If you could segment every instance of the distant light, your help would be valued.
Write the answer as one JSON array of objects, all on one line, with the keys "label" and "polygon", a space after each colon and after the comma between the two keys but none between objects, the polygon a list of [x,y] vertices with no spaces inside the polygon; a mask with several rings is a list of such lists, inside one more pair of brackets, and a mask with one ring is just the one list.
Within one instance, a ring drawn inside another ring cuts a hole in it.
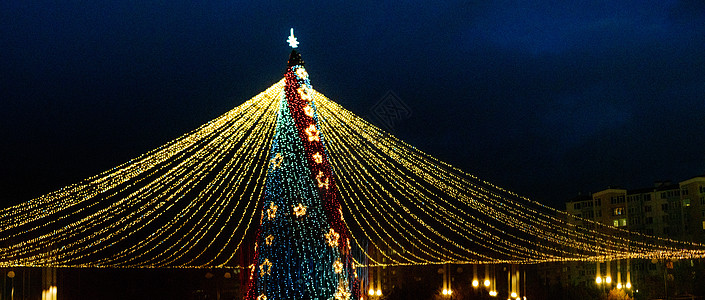
[{"label": "distant light", "polygon": [[382,293],[381,289],[377,289],[376,294],[377,296],[381,296],[382,294]]},{"label": "distant light", "polygon": [[495,297],[497,296],[497,292],[493,290],[494,291],[490,291],[489,294],[490,296]]},{"label": "distant light", "polygon": [[600,284],[602,282],[602,278],[598,276],[595,280],[597,284]]},{"label": "distant light", "polygon": [[290,31],[290,35],[288,38],[287,42],[288,42],[290,47],[295,48],[297,48],[299,43],[294,35],[293,29],[292,27]]},{"label": "distant light", "polygon": [[442,292],[443,295],[447,295],[448,293],[447,289],[443,289]]},{"label": "distant light", "polygon": [[489,287],[491,283],[489,279],[485,279],[484,281],[484,285],[485,287]]},{"label": "distant light", "polygon": [[472,282],[472,286],[474,287],[478,287],[479,285],[479,281],[476,279],[475,278]]},{"label": "distant light", "polygon": [[630,282],[627,282],[625,286],[627,289],[631,289],[632,286]]},{"label": "distant light", "polygon": [[512,298],[517,298],[517,296],[516,292],[512,292],[510,296]]},{"label": "distant light", "polygon": [[612,280],[610,276],[606,276],[605,281],[605,282],[609,284],[609,282],[610,284]]},{"label": "distant light", "polygon": [[368,292],[369,295],[372,296],[376,293],[375,292],[373,288],[370,288]]},{"label": "distant light", "polygon": [[616,289],[622,289],[622,284],[620,283],[618,283],[616,287],[618,288]]}]

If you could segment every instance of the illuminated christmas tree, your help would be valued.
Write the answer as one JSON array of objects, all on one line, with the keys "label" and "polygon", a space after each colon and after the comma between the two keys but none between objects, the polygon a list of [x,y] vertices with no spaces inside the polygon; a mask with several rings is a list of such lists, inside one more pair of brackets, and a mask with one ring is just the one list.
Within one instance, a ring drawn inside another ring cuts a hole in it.
[{"label": "illuminated christmas tree", "polygon": [[[293,49],[290,56],[285,77],[286,82],[278,110],[276,130],[271,151],[266,181],[263,206],[255,248],[254,262],[250,271],[250,283],[246,298],[251,300],[294,299],[359,299],[359,286],[351,254],[350,243],[340,207],[339,194],[320,129],[311,85],[300,54]],[[294,49],[298,44],[292,33],[288,41]]]}]

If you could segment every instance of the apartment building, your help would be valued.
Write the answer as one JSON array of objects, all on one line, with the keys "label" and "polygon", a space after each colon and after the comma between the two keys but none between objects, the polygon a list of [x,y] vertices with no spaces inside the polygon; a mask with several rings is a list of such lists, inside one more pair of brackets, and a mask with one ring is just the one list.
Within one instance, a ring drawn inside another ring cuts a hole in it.
[{"label": "apartment building", "polygon": [[[580,195],[566,202],[566,211],[573,215],[616,227],[623,227],[628,230],[661,237],[694,242],[705,242],[705,175],[695,177],[676,183],[665,181],[658,181],[651,187],[627,190],[627,189],[611,187],[589,195]],[[553,274],[554,278],[545,278],[546,282],[559,283],[565,286],[570,286],[596,284],[596,277],[611,277],[610,287],[625,287],[628,280],[634,290],[648,288],[656,290],[663,289],[656,292],[672,294],[679,291],[686,291],[687,287],[673,280],[673,269],[680,266],[694,268],[705,266],[701,261],[672,261],[626,260],[600,263],[602,264],[572,262],[560,264],[560,271],[556,272],[545,270],[546,275]],[[569,217],[570,222],[590,228],[595,228],[594,224]],[[655,287],[650,283],[661,278],[662,283]]]}]

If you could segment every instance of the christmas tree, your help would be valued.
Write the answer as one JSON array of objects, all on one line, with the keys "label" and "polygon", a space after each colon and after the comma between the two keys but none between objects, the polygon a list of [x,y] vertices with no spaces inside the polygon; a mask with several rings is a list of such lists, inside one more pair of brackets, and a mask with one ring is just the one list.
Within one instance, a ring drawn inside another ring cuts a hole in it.
[{"label": "christmas tree", "polygon": [[[285,75],[285,86],[278,110],[276,130],[270,155],[260,226],[256,239],[254,261],[251,267],[250,282],[246,298],[251,300],[296,299],[359,299],[359,285],[350,251],[350,243],[340,207],[339,194],[325,147],[325,141],[320,129],[311,85],[301,57],[297,50],[292,50]],[[292,32],[288,42],[296,49],[297,43]]]}]

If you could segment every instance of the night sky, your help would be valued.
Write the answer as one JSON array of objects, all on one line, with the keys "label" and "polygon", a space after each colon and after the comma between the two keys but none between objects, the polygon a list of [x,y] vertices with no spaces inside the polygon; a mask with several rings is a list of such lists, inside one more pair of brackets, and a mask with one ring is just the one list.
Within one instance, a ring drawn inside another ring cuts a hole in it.
[{"label": "night sky", "polygon": [[371,110],[389,90],[394,92],[411,111],[411,116],[397,122],[391,131],[405,141],[480,178],[555,207],[564,208],[563,202],[581,192],[595,192],[610,186],[637,188],[651,186],[655,180],[681,181],[705,173],[705,1],[468,1],[382,3],[378,1],[246,3],[235,1],[57,1],[11,1],[0,1],[0,207],[22,202],[116,166],[193,129],[249,99],[283,77],[290,48],[285,41],[293,26],[314,88],[359,115],[373,120]]}]

